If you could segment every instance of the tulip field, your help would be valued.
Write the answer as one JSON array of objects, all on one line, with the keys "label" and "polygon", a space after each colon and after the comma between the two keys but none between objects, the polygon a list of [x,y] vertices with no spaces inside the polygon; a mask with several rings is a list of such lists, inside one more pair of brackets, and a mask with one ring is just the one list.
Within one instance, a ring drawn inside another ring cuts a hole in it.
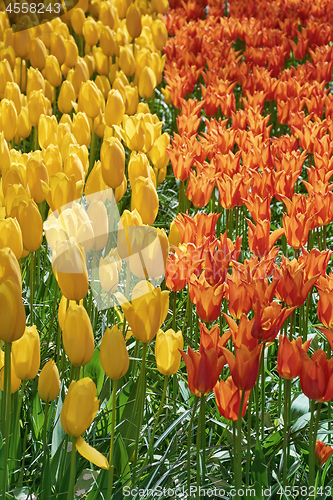
[{"label": "tulip field", "polygon": [[333,491],[333,274],[332,270],[333,214],[333,0],[85,0],[42,3],[3,1],[0,18],[0,500],[60,500],[253,499],[258,500],[331,499]]}]

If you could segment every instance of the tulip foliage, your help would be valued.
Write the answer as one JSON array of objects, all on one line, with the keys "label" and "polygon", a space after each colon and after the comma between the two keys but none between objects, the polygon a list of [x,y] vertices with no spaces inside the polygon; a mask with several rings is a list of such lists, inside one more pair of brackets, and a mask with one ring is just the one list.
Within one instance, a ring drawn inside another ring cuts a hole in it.
[{"label": "tulip foliage", "polygon": [[0,12],[0,443],[0,491],[3,498],[28,495],[40,498],[116,499],[125,496],[155,498],[164,486],[163,498],[202,496],[219,488],[239,500],[249,488],[260,499],[269,487],[271,498],[290,498],[290,491],[320,498],[331,497],[333,366],[333,278],[331,261],[333,237],[333,127],[332,60],[333,9],[331,0],[184,0],[80,0],[76,6],[27,29],[15,24],[8,8]]}]

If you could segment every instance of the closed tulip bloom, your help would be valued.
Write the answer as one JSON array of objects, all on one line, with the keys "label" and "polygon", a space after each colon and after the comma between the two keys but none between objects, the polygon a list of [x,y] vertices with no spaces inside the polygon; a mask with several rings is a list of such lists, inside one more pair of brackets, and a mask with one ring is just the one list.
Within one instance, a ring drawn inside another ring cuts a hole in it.
[{"label": "closed tulip bloom", "polygon": [[114,56],[117,52],[118,48],[116,46],[115,37],[115,33],[109,26],[103,25],[101,30],[100,37],[99,45],[102,49],[103,53],[108,57],[110,57]]},{"label": "closed tulip bloom", "polygon": [[60,383],[59,372],[57,366],[53,360],[49,360],[44,366],[41,371],[38,380],[38,392],[39,396],[42,400],[46,402],[50,402],[56,399],[60,392]]},{"label": "closed tulip bloom", "polygon": [[134,336],[139,340],[145,343],[150,342],[156,335],[167,315],[169,303],[169,291],[161,291],[161,287],[155,288],[147,281],[140,281],[134,288],[132,294],[132,303],[126,301],[121,304],[122,309]]},{"label": "closed tulip bloom", "polygon": [[[84,59],[79,57],[73,71],[71,70],[68,75],[67,79],[72,83],[76,94],[79,94],[82,83],[87,81],[89,78],[89,70],[86,62]],[[70,76],[71,73],[71,78]]]},{"label": "closed tulip bloom", "polygon": [[129,366],[129,357],[124,338],[122,333],[116,325],[112,329],[108,328],[106,329],[102,338],[100,349],[100,360],[104,371],[109,378],[113,380],[118,380],[127,373]]},{"label": "closed tulip bloom", "polygon": [[315,453],[315,459],[318,466],[321,467],[329,458],[333,452],[333,448],[331,446],[327,445],[326,446],[324,442],[316,440]]},{"label": "closed tulip bloom", "polygon": [[154,185],[151,179],[139,176],[132,187],[131,206],[131,210],[137,209],[141,217],[144,224],[152,225],[156,218],[158,211],[159,205],[159,201],[157,193]]},{"label": "closed tulip bloom", "polygon": [[169,245],[170,247],[174,246],[178,247],[182,242],[182,239],[178,228],[177,225],[174,220],[173,220],[170,225],[170,228],[168,238]]},{"label": "closed tulip bloom", "polygon": [[91,17],[90,17],[86,19],[85,20],[82,27],[82,33],[84,37],[86,44],[90,46],[91,47],[97,45],[99,37],[98,32],[97,24],[95,20]]},{"label": "closed tulip bloom", "polygon": [[129,260],[131,272],[136,276],[142,279],[153,278],[158,278],[162,276],[164,272],[168,256],[168,240],[165,231],[158,228],[154,228],[147,226],[142,226],[140,229],[140,234],[138,235],[141,240],[138,250]]},{"label": "closed tulip bloom", "polygon": [[193,273],[190,278],[189,292],[192,303],[196,305],[199,317],[204,321],[208,322],[215,321],[218,317],[220,313],[221,305],[223,299],[226,291],[226,284],[221,281],[221,280],[215,284],[211,285],[206,279],[203,272],[198,279],[194,273]]},{"label": "closed tulip bloom", "polygon": [[156,337],[155,348],[155,355],[157,367],[159,372],[164,375],[173,375],[178,371],[181,360],[180,350],[182,350],[184,341],[181,330],[176,333],[173,329],[170,329],[165,332],[159,330]]},{"label": "closed tulip bloom", "polygon": [[62,171],[62,160],[60,152],[58,145],[50,144],[47,148],[42,150],[42,155],[44,162],[44,164],[47,170],[49,178],[54,175]]},{"label": "closed tulip bloom", "polygon": [[301,362],[300,381],[302,392],[309,398],[321,402],[329,402],[333,397],[333,358],[327,360],[327,354],[321,349],[316,350],[310,359],[306,352],[299,347],[301,355]]},{"label": "closed tulip bloom", "polygon": [[14,80],[12,71],[9,63],[7,59],[0,61],[0,94],[3,95],[7,82],[13,82]]},{"label": "closed tulip bloom", "polygon": [[1,100],[0,107],[0,118],[2,131],[4,132],[4,136],[7,142],[9,142],[15,137],[17,126],[17,112],[13,101],[9,101],[9,100],[5,98]]},{"label": "closed tulip bloom", "polygon": [[13,40],[14,44],[14,49],[17,57],[19,57],[22,59],[26,59],[29,53],[29,48],[30,44],[31,34],[30,30],[22,30],[24,31],[19,31],[15,33],[14,34]]},{"label": "closed tulip bloom", "polygon": [[44,78],[48,80],[53,87],[57,87],[61,84],[62,80],[62,75],[60,67],[58,61],[56,57],[52,55],[48,55],[46,59],[45,67],[43,71],[43,74]]},{"label": "closed tulip bloom", "polygon": [[126,95],[125,110],[126,114],[130,116],[135,114],[137,110],[139,102],[138,88],[135,86],[133,87],[129,85],[126,85],[125,88]]},{"label": "closed tulip bloom", "polygon": [[74,437],[79,437],[90,427],[99,409],[99,401],[96,396],[97,394],[97,388],[93,381],[90,378],[86,377],[76,382],[72,381],[70,385],[64,401],[61,413],[61,425],[66,433]]},{"label": "closed tulip bloom", "polygon": [[[50,177],[49,186],[44,183],[44,188],[47,192],[46,197],[47,202],[53,211],[61,209],[61,207],[78,198],[75,178],[73,175],[69,178],[62,172],[60,172]],[[82,187],[83,189],[83,183],[81,183]]]},{"label": "closed tulip bloom", "polygon": [[45,96],[42,90],[32,91],[29,96],[28,105],[29,118],[32,126],[38,126],[39,119],[42,114],[46,114],[49,104],[49,100]]},{"label": "closed tulip bloom", "polygon": [[158,137],[158,139],[154,143],[153,147],[149,150],[148,155],[153,164],[156,169],[163,169],[168,165],[169,161],[169,157],[166,149],[170,144],[170,138],[169,134],[165,133]]},{"label": "closed tulip bloom", "polygon": [[105,182],[102,175],[102,169],[100,161],[96,161],[93,168],[90,173],[87,180],[85,187],[85,195],[90,195],[96,192],[96,196],[103,201],[106,201],[108,187]]},{"label": "closed tulip bloom", "polygon": [[137,178],[141,176],[145,178],[150,178],[153,182],[156,188],[156,178],[153,170],[149,163],[146,153],[138,153],[132,152],[128,164],[128,176],[131,186],[133,186]]},{"label": "closed tulip bloom", "polygon": [[5,342],[12,342],[21,338],[24,332],[26,319],[25,311],[22,299],[21,272],[18,262],[12,250],[8,248],[0,249],[0,308],[1,312],[0,335],[0,339]]},{"label": "closed tulip bloom", "polygon": [[99,200],[93,200],[89,206],[87,210],[87,214],[91,222],[93,229],[94,233],[93,248],[95,250],[102,250],[106,246],[108,239],[109,234],[108,221],[108,216],[106,208],[103,202]]},{"label": "closed tulip bloom", "polygon": [[88,147],[90,143],[91,139],[91,135],[89,123],[88,119],[85,113],[79,112],[73,115],[73,121],[72,132],[79,145],[84,145]]},{"label": "closed tulip bloom", "polygon": [[131,76],[135,73],[136,67],[136,63],[133,54],[132,50],[129,45],[125,45],[120,47],[119,60],[119,65],[121,69],[127,77]]},{"label": "closed tulip bloom", "polygon": [[46,60],[47,54],[46,48],[42,40],[38,38],[33,38],[30,43],[29,59],[32,66],[40,71],[44,69]]},{"label": "closed tulip bloom", "polygon": [[187,368],[189,389],[194,395],[199,396],[202,394],[206,394],[213,390],[221,373],[223,367],[226,361],[223,355],[219,356],[216,350],[212,348],[208,350],[201,345],[199,352],[193,351],[189,346],[187,354],[181,350],[181,354],[185,362]]},{"label": "closed tulip bloom", "polygon": [[18,116],[21,111],[21,93],[20,88],[16,83],[12,82],[7,82],[4,95],[5,98],[13,102]]},{"label": "closed tulip bloom", "polygon": [[49,183],[49,178],[47,170],[43,159],[36,159],[32,157],[28,160],[26,169],[27,177],[27,183],[29,187],[31,194],[32,198],[38,203],[42,203],[46,197],[43,187],[42,181],[47,184]]},{"label": "closed tulip bloom", "polygon": [[45,92],[45,81],[43,76],[38,69],[37,69],[30,67],[27,71],[27,81],[26,94],[29,100],[29,98],[30,94],[34,91],[43,90],[41,91]]},{"label": "closed tulip bloom", "polygon": [[[61,330],[63,330],[63,326],[65,321],[67,309],[76,305],[76,301],[70,300],[69,300],[64,296],[62,295],[59,305],[58,310],[58,319]],[[78,304],[83,306],[83,299],[82,298]]]},{"label": "closed tulip bloom", "polygon": [[[115,292],[118,287],[119,281],[119,276],[118,272],[121,268],[121,260],[116,261],[114,257],[110,254],[104,258],[100,258],[99,265],[99,277],[101,286],[103,290],[107,293],[111,293]],[[118,268],[120,263],[120,269]]]},{"label": "closed tulip bloom", "polygon": [[71,24],[73,29],[76,34],[81,35],[82,35],[82,33],[83,25],[86,19],[84,11],[79,7],[74,8],[76,9],[71,10],[70,16],[71,18]]},{"label": "closed tulip bloom", "polygon": [[67,309],[64,323],[62,333],[63,342],[66,353],[69,359],[74,366],[79,367],[88,363],[92,358],[94,351],[94,337],[90,319],[84,307],[79,305],[74,305]]},{"label": "closed tulip bloom", "polygon": [[88,275],[86,266],[85,257],[81,248],[74,240],[69,241],[63,241],[56,244],[53,254],[52,264],[55,276],[63,295],[69,300],[73,300],[78,301],[84,298],[88,292]]},{"label": "closed tulip bloom", "polygon": [[136,4],[132,4],[128,7],[126,15],[126,27],[132,39],[133,38],[138,38],[140,35],[142,30],[141,13],[139,8]]},{"label": "closed tulip bloom", "polygon": [[51,39],[50,54],[54,56],[55,56],[60,66],[64,64],[66,57],[66,48],[63,36],[60,34],[55,32],[51,34]]},{"label": "closed tulip bloom", "polygon": [[160,19],[156,19],[152,24],[151,30],[154,44],[158,50],[162,50],[166,45],[166,43],[168,39],[168,34],[167,29],[165,25]]},{"label": "closed tulip bloom", "polygon": [[101,94],[98,88],[94,82],[89,80],[89,81],[83,83],[80,89],[78,100],[78,104],[81,110],[85,112],[89,118],[93,119],[97,117],[101,109]]},{"label": "closed tulip bloom", "polygon": [[126,260],[130,256],[134,254],[138,251],[138,245],[136,241],[136,233],[138,232],[137,227],[142,225],[142,220],[140,215],[137,210],[130,212],[128,210],[124,210],[119,223],[118,229],[117,246],[117,250],[119,255],[121,259]]},{"label": "closed tulip bloom", "polygon": [[139,86],[138,84],[139,92],[140,96],[145,99],[148,99],[152,97],[154,93],[156,85],[157,85],[156,77],[154,71],[149,67],[145,66],[142,71],[139,80]]},{"label": "closed tulip bloom", "polygon": [[[214,388],[215,398],[219,413],[225,418],[229,420],[236,421],[238,420],[241,401],[242,391],[238,389],[233,380],[231,376],[225,381],[221,380],[219,381]],[[246,411],[247,403],[250,391],[246,391],[245,394],[241,416],[241,418],[244,418]]]},{"label": "closed tulip bloom", "polygon": [[228,349],[224,348],[222,350],[227,362],[228,363],[231,375],[235,384],[240,390],[245,391],[251,390],[255,386],[258,375],[260,355],[262,347],[262,345],[257,345],[251,352],[245,345],[241,345],[236,351],[236,356],[233,355]]},{"label": "closed tulip bloom", "polygon": [[29,112],[27,107],[21,107],[21,111],[17,119],[17,125],[16,134],[19,138],[24,139],[26,139],[30,135],[32,127],[29,117]]},{"label": "closed tulip bloom", "polygon": [[125,152],[124,148],[119,140],[113,137],[112,137],[104,141],[101,148],[101,158],[102,174],[104,181],[110,188],[114,189],[118,187],[122,182],[125,171]]},{"label": "closed tulip bloom", "polygon": [[0,219],[0,248],[10,247],[13,252],[16,258],[19,259],[22,255],[23,251],[23,247],[22,232],[19,224],[16,218],[9,217],[5,219]]},{"label": "closed tulip bloom", "polygon": [[83,182],[85,177],[85,174],[83,166],[81,161],[79,157],[75,154],[70,153],[65,159],[64,164],[63,172],[68,176],[66,177],[72,177],[70,176],[74,175],[76,183],[80,181]]},{"label": "closed tulip bloom", "polygon": [[307,351],[311,341],[311,339],[307,341],[302,346],[302,339],[303,338],[299,337],[295,340],[290,341],[287,336],[283,335],[279,335],[279,344],[277,362],[277,370],[280,376],[283,378],[291,380],[299,376],[301,369],[301,356],[299,348],[300,346],[305,352]]},{"label": "closed tulip bloom", "polygon": [[65,65],[69,68],[70,68],[74,67],[77,61],[78,57],[78,48],[76,44],[74,39],[70,39],[65,41],[66,53]]},{"label": "closed tulip bloom", "polygon": [[12,357],[16,375],[22,380],[29,380],[34,378],[38,373],[40,365],[40,341],[37,327],[34,325],[26,328],[23,336],[12,344]]},{"label": "closed tulip bloom", "polygon": [[38,127],[38,140],[40,147],[44,149],[47,148],[50,144],[57,145],[57,137],[58,123],[55,115],[51,116],[46,116],[45,114],[41,114],[39,118]]},{"label": "closed tulip bloom", "polygon": [[104,119],[107,126],[111,127],[114,125],[121,125],[125,111],[125,107],[123,99],[119,91],[117,90],[111,90],[108,95],[108,97],[104,113]]},{"label": "closed tulip bloom", "polygon": [[9,169],[11,164],[11,159],[9,151],[8,144],[4,137],[4,133],[0,131],[0,171],[1,175],[2,173],[5,169]]},{"label": "closed tulip bloom", "polygon": [[43,238],[43,221],[37,205],[34,200],[19,199],[13,206],[11,212],[11,216],[17,219],[22,232],[23,246],[25,252],[34,252],[41,246]]},{"label": "closed tulip bloom", "polygon": [[[13,394],[19,389],[21,382],[21,381],[16,375],[13,363],[13,357],[11,354],[11,394]],[[1,391],[4,391],[4,353],[1,349],[0,352],[0,387]]]}]

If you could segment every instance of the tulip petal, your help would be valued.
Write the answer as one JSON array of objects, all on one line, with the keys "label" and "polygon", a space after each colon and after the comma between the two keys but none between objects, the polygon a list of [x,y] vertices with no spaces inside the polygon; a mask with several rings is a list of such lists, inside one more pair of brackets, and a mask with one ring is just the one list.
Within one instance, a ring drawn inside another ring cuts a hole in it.
[{"label": "tulip petal", "polygon": [[91,462],[98,467],[108,470],[109,466],[108,462],[105,456],[101,454],[101,453],[91,446],[80,436],[76,440],[76,447],[78,452],[86,459]]}]

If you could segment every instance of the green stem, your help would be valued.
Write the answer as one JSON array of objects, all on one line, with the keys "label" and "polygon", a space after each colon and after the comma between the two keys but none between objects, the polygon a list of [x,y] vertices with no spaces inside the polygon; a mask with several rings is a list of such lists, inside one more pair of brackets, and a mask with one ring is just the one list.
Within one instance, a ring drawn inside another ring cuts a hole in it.
[{"label": "green stem", "polygon": [[143,343],[142,363],[139,382],[139,386],[138,399],[139,397],[138,406],[138,415],[136,425],[136,431],[135,444],[133,466],[133,479],[132,483],[135,484],[136,474],[136,467],[138,455],[140,432],[142,424],[144,407],[144,403],[146,391],[146,363],[147,343]]},{"label": "green stem", "polygon": [[265,344],[264,342],[263,347],[261,353],[261,407],[261,437],[262,441],[264,440],[265,436],[265,424],[264,420],[265,414],[265,367],[264,358]]},{"label": "green stem", "polygon": [[67,500],[73,500],[74,496],[75,481],[76,471],[76,438],[72,437],[72,442],[71,459],[70,476],[68,493],[67,496]]},{"label": "green stem", "polygon": [[290,380],[286,378],[285,383],[285,390],[284,413],[284,428],[283,451],[283,489],[285,489],[287,480],[287,465],[288,461],[287,452],[287,441],[289,429],[289,421],[288,417],[289,413],[290,393]]},{"label": "green stem", "polygon": [[235,475],[236,499],[238,500],[242,499],[239,493],[242,487],[242,467],[241,465],[242,461],[241,438],[242,415],[242,411],[244,402],[245,395],[245,391],[242,391],[241,399],[238,418],[236,424],[237,433],[236,437],[235,460]]},{"label": "green stem", "polygon": [[166,392],[168,384],[168,375],[165,375],[163,391],[161,399],[159,408],[155,418],[154,425],[151,436],[150,440],[146,457],[143,466],[143,468],[147,465],[153,445],[155,433],[157,428],[158,421],[164,406],[165,396],[166,398]]},{"label": "green stem", "polygon": [[110,444],[109,467],[108,484],[107,495],[107,500],[111,499],[112,491],[113,487],[114,467],[112,463],[114,443],[115,429],[116,404],[117,382],[119,381],[115,380],[113,382],[112,405],[112,412],[111,435]]},{"label": "green stem", "polygon": [[94,129],[94,119],[92,119],[91,139],[90,149],[89,158],[89,167],[88,172],[86,178],[86,180],[89,176],[94,164],[95,152],[96,135]]},{"label": "green stem", "polygon": [[4,456],[3,481],[2,499],[6,500],[7,480],[7,473],[9,453],[9,443],[10,425],[11,417],[10,419],[11,409],[11,343],[5,341],[4,346],[5,350],[4,369],[4,391],[6,395],[5,420],[5,433],[4,437],[5,441]]},{"label": "green stem", "polygon": [[33,321],[33,312],[34,292],[34,279],[35,269],[34,256],[34,252],[31,252],[30,257],[30,306],[30,326],[33,326],[34,322]]},{"label": "green stem", "polygon": [[173,330],[176,331],[176,305],[177,293],[175,290],[173,293]]},{"label": "green stem", "polygon": [[[196,489],[198,499],[200,496],[200,482],[205,488],[205,450],[206,446],[205,439],[205,396],[202,392],[200,403],[200,409],[198,425],[197,442],[197,491]],[[201,449],[201,457],[200,454],[200,447]]]},{"label": "green stem", "polygon": [[199,399],[198,395],[197,397],[196,395],[192,414],[188,430],[187,443],[187,486],[188,496],[190,499],[191,495],[191,444],[192,430],[194,418],[196,411]]},{"label": "green stem", "polygon": [[315,476],[315,443],[313,443],[313,439],[314,435],[313,431],[314,425],[314,420],[315,402],[314,400],[310,400],[310,408],[311,414],[309,430],[309,487],[314,486]]},{"label": "green stem", "polygon": [[16,456],[17,448],[16,444],[19,426],[19,421],[22,405],[24,390],[25,390],[26,380],[23,380],[20,392],[19,401],[16,416],[14,432],[14,455],[13,459],[16,460]]},{"label": "green stem", "polygon": [[250,471],[251,449],[251,429],[252,411],[253,389],[252,389],[249,396],[248,409],[248,413],[247,434],[247,446],[246,467],[246,485],[249,486],[250,482]]}]

